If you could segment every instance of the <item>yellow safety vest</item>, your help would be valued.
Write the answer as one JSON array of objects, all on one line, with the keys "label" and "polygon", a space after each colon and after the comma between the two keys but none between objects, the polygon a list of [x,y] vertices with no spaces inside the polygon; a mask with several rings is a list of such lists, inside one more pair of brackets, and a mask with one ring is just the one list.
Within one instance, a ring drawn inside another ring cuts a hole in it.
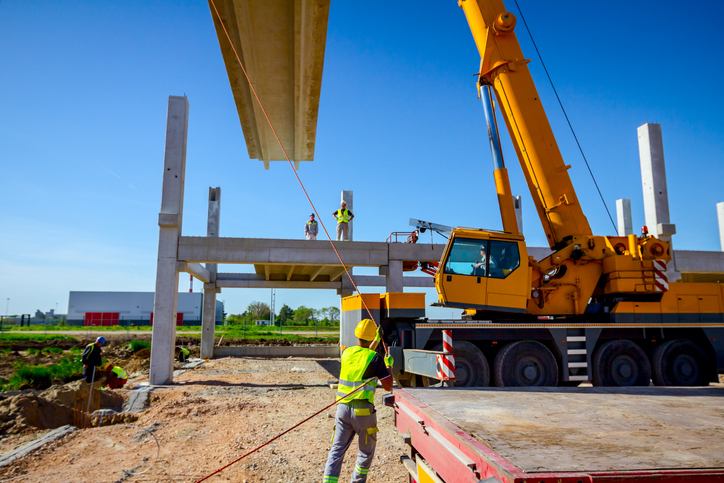
[{"label": "yellow safety vest", "polygon": [[127,374],[123,369],[118,366],[114,366],[111,372],[115,373],[118,378],[121,379],[128,379],[128,375]]},{"label": "yellow safety vest", "polygon": [[351,395],[348,395],[359,387],[364,381],[363,375],[376,353],[370,349],[359,346],[354,346],[346,348],[341,357],[341,369],[337,395],[337,402],[349,402],[355,399],[367,400],[371,403],[374,403],[374,397],[377,380],[376,378],[366,382],[364,388]]},{"label": "yellow safety vest", "polygon": [[338,224],[341,223],[348,223],[349,221],[349,210],[347,209],[341,210],[343,209],[339,209],[337,212],[337,220]]}]

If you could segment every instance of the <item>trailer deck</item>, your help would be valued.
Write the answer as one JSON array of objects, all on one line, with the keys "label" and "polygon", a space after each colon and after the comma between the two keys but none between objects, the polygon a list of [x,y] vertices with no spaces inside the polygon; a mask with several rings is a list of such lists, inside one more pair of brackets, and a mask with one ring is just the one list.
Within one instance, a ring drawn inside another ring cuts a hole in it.
[{"label": "trailer deck", "polygon": [[410,442],[446,483],[480,480],[492,476],[504,481],[657,481],[661,478],[671,481],[724,481],[724,387],[676,388],[506,388],[438,389],[407,388],[395,390],[396,424],[401,433],[410,434]]}]

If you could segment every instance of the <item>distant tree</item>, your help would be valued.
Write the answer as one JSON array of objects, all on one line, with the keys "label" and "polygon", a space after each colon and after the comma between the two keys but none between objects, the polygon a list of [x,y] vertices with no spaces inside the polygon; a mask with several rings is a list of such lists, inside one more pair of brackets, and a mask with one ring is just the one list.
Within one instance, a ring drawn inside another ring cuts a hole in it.
[{"label": "distant tree", "polygon": [[331,306],[324,309],[326,313],[326,318],[331,322],[339,322],[340,318],[340,311],[339,307]]},{"label": "distant tree", "polygon": [[293,318],[294,314],[294,310],[290,309],[292,308],[285,304],[281,307],[277,320],[283,323],[287,322]]},{"label": "distant tree", "polygon": [[313,313],[313,309],[304,306],[300,306],[294,311],[293,320],[295,325],[307,325],[312,317]]},{"label": "distant tree", "polygon": [[259,320],[269,320],[271,312],[269,306],[265,303],[257,301],[252,301],[247,308],[247,313],[249,317],[252,321]]}]

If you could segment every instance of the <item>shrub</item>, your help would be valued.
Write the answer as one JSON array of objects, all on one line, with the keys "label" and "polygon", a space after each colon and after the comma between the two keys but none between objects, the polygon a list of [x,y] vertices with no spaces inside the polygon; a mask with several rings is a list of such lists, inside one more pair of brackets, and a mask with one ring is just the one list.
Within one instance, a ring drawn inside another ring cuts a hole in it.
[{"label": "shrub", "polygon": [[47,348],[43,348],[42,351],[44,353],[63,353],[63,349],[55,347],[45,347]]},{"label": "shrub", "polygon": [[129,350],[130,350],[135,353],[142,349],[149,348],[151,347],[151,343],[143,341],[133,340],[129,342]]},{"label": "shrub", "polygon": [[27,355],[38,355],[40,352],[40,350],[36,348],[29,348],[25,351]]},{"label": "shrub", "polygon": [[37,365],[30,365],[17,361],[13,366],[16,370],[15,374],[6,382],[0,380],[0,387],[4,390],[16,390],[26,386],[39,389],[49,387],[55,379],[64,382],[68,382],[72,380],[77,379],[82,375],[82,363],[74,356],[68,356],[61,359],[58,363],[47,366]]}]

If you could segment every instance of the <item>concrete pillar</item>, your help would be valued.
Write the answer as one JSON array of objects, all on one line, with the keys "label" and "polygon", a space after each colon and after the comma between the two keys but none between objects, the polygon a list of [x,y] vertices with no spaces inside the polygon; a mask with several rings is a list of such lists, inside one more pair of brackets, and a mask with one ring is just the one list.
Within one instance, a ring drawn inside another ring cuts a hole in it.
[{"label": "concrete pillar", "polygon": [[721,251],[724,251],[724,202],[720,202],[716,204],[717,208],[717,213],[719,230]]},{"label": "concrete pillar", "polygon": [[[354,214],[353,201],[353,190],[343,190],[341,194],[341,201],[347,202],[347,209]],[[354,241],[353,234],[353,221],[350,221],[348,228],[349,241]]]},{"label": "concrete pillar", "polygon": [[633,234],[631,203],[630,199],[616,199],[617,222],[618,236],[625,236]]},{"label": "concrete pillar", "polygon": [[388,265],[379,267],[379,275],[385,275],[385,280],[386,292],[390,293],[397,292],[403,292],[404,281],[403,278],[403,264],[401,260],[389,260]]},{"label": "concrete pillar", "polygon": [[[216,306],[216,295],[221,291],[215,286],[217,270],[217,263],[207,263],[206,266],[210,273],[210,278],[209,283],[204,284],[202,318],[201,350],[200,355],[202,359],[208,359],[213,357],[215,334]],[[207,237],[218,237],[220,224],[220,200],[221,192],[220,187],[214,188],[209,187],[209,194],[207,224]]]},{"label": "concrete pillar", "polygon": [[168,103],[161,206],[159,217],[159,242],[154,307],[154,314],[149,381],[151,385],[169,384],[173,382],[173,363],[175,344],[179,277],[176,269],[179,238],[182,230],[182,222],[189,105],[187,97],[169,96]]},{"label": "concrete pillar", "polygon": [[[664,241],[671,242],[672,235],[676,233],[675,225],[670,223],[668,196],[661,126],[659,124],[647,123],[637,129],[638,136],[645,218],[649,233]],[[680,274],[676,272],[675,258],[673,258],[673,246],[671,244],[672,260],[667,266],[667,277],[670,283],[680,279]]]},{"label": "concrete pillar", "polygon": [[514,196],[513,199],[514,203],[514,207],[517,223],[519,233],[523,235],[523,219],[522,204],[522,200],[521,196]]}]

